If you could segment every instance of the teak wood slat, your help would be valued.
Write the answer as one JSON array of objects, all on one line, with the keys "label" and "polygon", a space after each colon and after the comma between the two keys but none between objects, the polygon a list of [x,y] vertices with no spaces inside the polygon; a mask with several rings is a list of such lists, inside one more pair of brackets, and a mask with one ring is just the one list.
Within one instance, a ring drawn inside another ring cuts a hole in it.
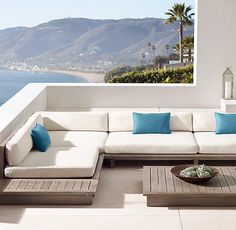
[{"label": "teak wood slat", "polygon": [[[150,182],[151,180],[150,186],[151,184],[151,189],[153,192],[158,191],[158,186],[157,186],[159,178],[158,180],[158,171],[157,173],[158,168],[150,168],[151,175]],[[157,181],[157,183],[152,183],[155,181]]]},{"label": "teak wood slat", "polygon": [[171,171],[171,166],[145,166],[143,170],[143,192],[144,196],[147,196],[147,205],[150,206],[236,206],[236,167],[218,167],[219,173],[216,177],[202,184],[191,184],[183,181],[171,174],[170,169]]},{"label": "teak wood slat", "polygon": [[170,192],[174,192],[175,190],[174,182],[171,172],[168,170],[166,170],[166,181],[169,186],[167,186],[167,191]]},{"label": "teak wood slat", "polygon": [[32,191],[36,192],[34,191],[40,191],[43,184],[44,180],[36,180],[36,183],[32,190]]},{"label": "teak wood slat", "polygon": [[[183,190],[183,189],[180,179],[176,177],[173,177],[174,184],[175,190],[175,192],[182,192]],[[167,186],[167,185],[168,184],[164,185]]]}]

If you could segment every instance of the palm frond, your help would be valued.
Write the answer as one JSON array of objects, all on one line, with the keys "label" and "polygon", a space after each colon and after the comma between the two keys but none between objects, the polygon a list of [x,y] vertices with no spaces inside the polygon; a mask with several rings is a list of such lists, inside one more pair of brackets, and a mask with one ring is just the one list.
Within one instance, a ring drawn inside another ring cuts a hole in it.
[{"label": "palm frond", "polygon": [[176,17],[172,16],[174,17],[171,17],[165,20],[165,24],[171,24],[175,22],[176,21]]},{"label": "palm frond", "polygon": [[192,6],[188,6],[186,7],[185,3],[175,3],[171,9],[170,9],[165,13],[168,17],[165,22],[167,24],[174,23],[172,22],[178,21],[182,23],[184,24],[182,25],[187,25],[189,26],[193,24],[192,18],[194,15],[195,14],[190,12],[193,10]]},{"label": "palm frond", "polygon": [[187,6],[189,7],[186,7],[184,14],[187,15],[188,15],[191,10],[192,12],[193,7],[192,9],[192,6]]}]

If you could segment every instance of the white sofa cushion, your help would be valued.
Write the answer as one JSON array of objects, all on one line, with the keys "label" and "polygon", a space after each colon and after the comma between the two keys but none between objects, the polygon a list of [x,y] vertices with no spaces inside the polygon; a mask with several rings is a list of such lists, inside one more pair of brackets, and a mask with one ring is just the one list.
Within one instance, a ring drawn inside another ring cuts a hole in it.
[{"label": "white sofa cushion", "polygon": [[109,112],[109,131],[111,132],[128,131],[132,131],[133,129],[133,112],[148,113],[158,113],[159,111],[159,109],[151,108],[150,109],[146,108],[147,109],[134,109],[130,111],[117,111]]},{"label": "white sofa cushion", "polygon": [[174,131],[191,131],[193,130],[192,119],[192,113],[182,112],[171,112],[170,125],[171,130]]},{"label": "white sofa cushion", "polygon": [[9,165],[18,165],[26,156],[30,151],[32,148],[33,144],[30,132],[32,128],[36,125],[36,123],[42,124],[42,120],[41,116],[37,113],[36,113],[30,117],[27,121],[14,135],[7,143],[6,146],[6,158]]},{"label": "white sofa cushion", "polygon": [[89,177],[93,177],[96,167],[98,161],[99,153],[97,148],[86,146],[88,147],[51,147],[44,153],[36,151],[31,151],[23,161],[19,165],[15,166],[9,166],[5,168],[5,176],[11,178],[68,178]]},{"label": "white sofa cushion", "polygon": [[159,110],[159,108],[143,108],[135,107],[137,108],[131,107],[103,107],[105,108],[97,107],[71,107],[57,108],[49,107],[48,106],[47,111],[63,112],[62,111],[66,112],[70,111],[79,112],[104,112],[108,113],[114,111],[124,111],[128,112],[129,111],[131,112],[135,110],[137,112],[145,111],[150,110],[160,111]]},{"label": "white sofa cushion", "polygon": [[132,112],[110,112],[109,115],[109,130],[110,132],[123,131],[131,131],[133,128],[133,121]]},{"label": "white sofa cushion", "polygon": [[160,108],[160,112],[186,112],[190,113],[197,112],[213,112],[217,111],[219,112],[221,111],[220,108]]},{"label": "white sofa cushion", "polygon": [[216,125],[214,113],[216,112],[193,112],[193,131],[196,132],[215,132]]},{"label": "white sofa cushion", "polygon": [[51,146],[54,147],[72,147],[89,146],[93,146],[99,148],[99,152],[102,153],[104,152],[104,148],[105,144],[108,134],[107,132],[101,132],[81,131],[49,131],[49,133],[51,140]]},{"label": "white sofa cushion", "polygon": [[[133,117],[132,115],[134,111],[117,111],[115,112],[110,112],[109,115],[109,131],[111,132],[128,131],[132,131],[133,129]],[[170,126],[172,131],[192,131],[192,113],[178,112],[174,112],[176,113],[171,113]],[[158,113],[158,109],[149,109],[143,110],[136,111],[135,109],[135,112],[146,113]]]},{"label": "white sofa cushion", "polygon": [[197,153],[197,144],[195,140],[194,135],[190,132],[175,132],[175,131],[170,134],[140,134],[136,135],[131,132],[113,132],[109,134],[107,141],[105,145],[105,152],[113,154],[173,154],[193,154]]},{"label": "white sofa cushion", "polygon": [[102,112],[41,112],[41,116],[42,115],[45,128],[52,131],[64,130],[64,131],[68,130],[72,130],[77,131],[75,130],[86,131],[108,131],[108,113]]},{"label": "white sofa cushion", "polygon": [[213,132],[197,132],[195,133],[194,134],[196,139],[199,147],[199,153],[206,154],[236,154],[236,134],[231,134],[217,135]]}]

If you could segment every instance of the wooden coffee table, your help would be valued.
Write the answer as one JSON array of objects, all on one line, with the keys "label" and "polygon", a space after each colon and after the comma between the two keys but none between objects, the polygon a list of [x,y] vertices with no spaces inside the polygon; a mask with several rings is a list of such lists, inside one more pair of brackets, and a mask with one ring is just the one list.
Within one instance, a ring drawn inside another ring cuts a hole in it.
[{"label": "wooden coffee table", "polygon": [[216,177],[205,183],[197,185],[188,183],[183,181],[171,174],[170,169],[173,167],[167,166],[145,166],[143,170],[143,195],[147,197],[147,206],[152,207],[157,206],[161,207],[166,206],[199,206],[201,207],[206,206],[210,207],[229,206],[236,206],[236,167],[215,167],[219,170],[219,174]]}]

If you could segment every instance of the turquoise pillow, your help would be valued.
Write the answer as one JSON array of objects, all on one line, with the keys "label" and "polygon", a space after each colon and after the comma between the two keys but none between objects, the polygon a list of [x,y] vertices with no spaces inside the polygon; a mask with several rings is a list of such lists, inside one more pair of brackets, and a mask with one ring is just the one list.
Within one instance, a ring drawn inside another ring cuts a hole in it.
[{"label": "turquoise pillow", "polygon": [[134,111],[133,116],[133,134],[171,134],[170,125],[170,113],[145,113],[147,114],[139,113],[135,113]]},{"label": "turquoise pillow", "polygon": [[236,114],[229,114],[217,113],[216,111],[215,115],[216,123],[216,129],[215,133],[218,134],[236,134]]},{"label": "turquoise pillow", "polygon": [[46,152],[50,144],[51,144],[51,140],[49,136],[48,132],[42,125],[38,124],[36,124],[36,126],[32,129],[31,130],[31,135],[33,142],[34,148],[42,152]]}]

